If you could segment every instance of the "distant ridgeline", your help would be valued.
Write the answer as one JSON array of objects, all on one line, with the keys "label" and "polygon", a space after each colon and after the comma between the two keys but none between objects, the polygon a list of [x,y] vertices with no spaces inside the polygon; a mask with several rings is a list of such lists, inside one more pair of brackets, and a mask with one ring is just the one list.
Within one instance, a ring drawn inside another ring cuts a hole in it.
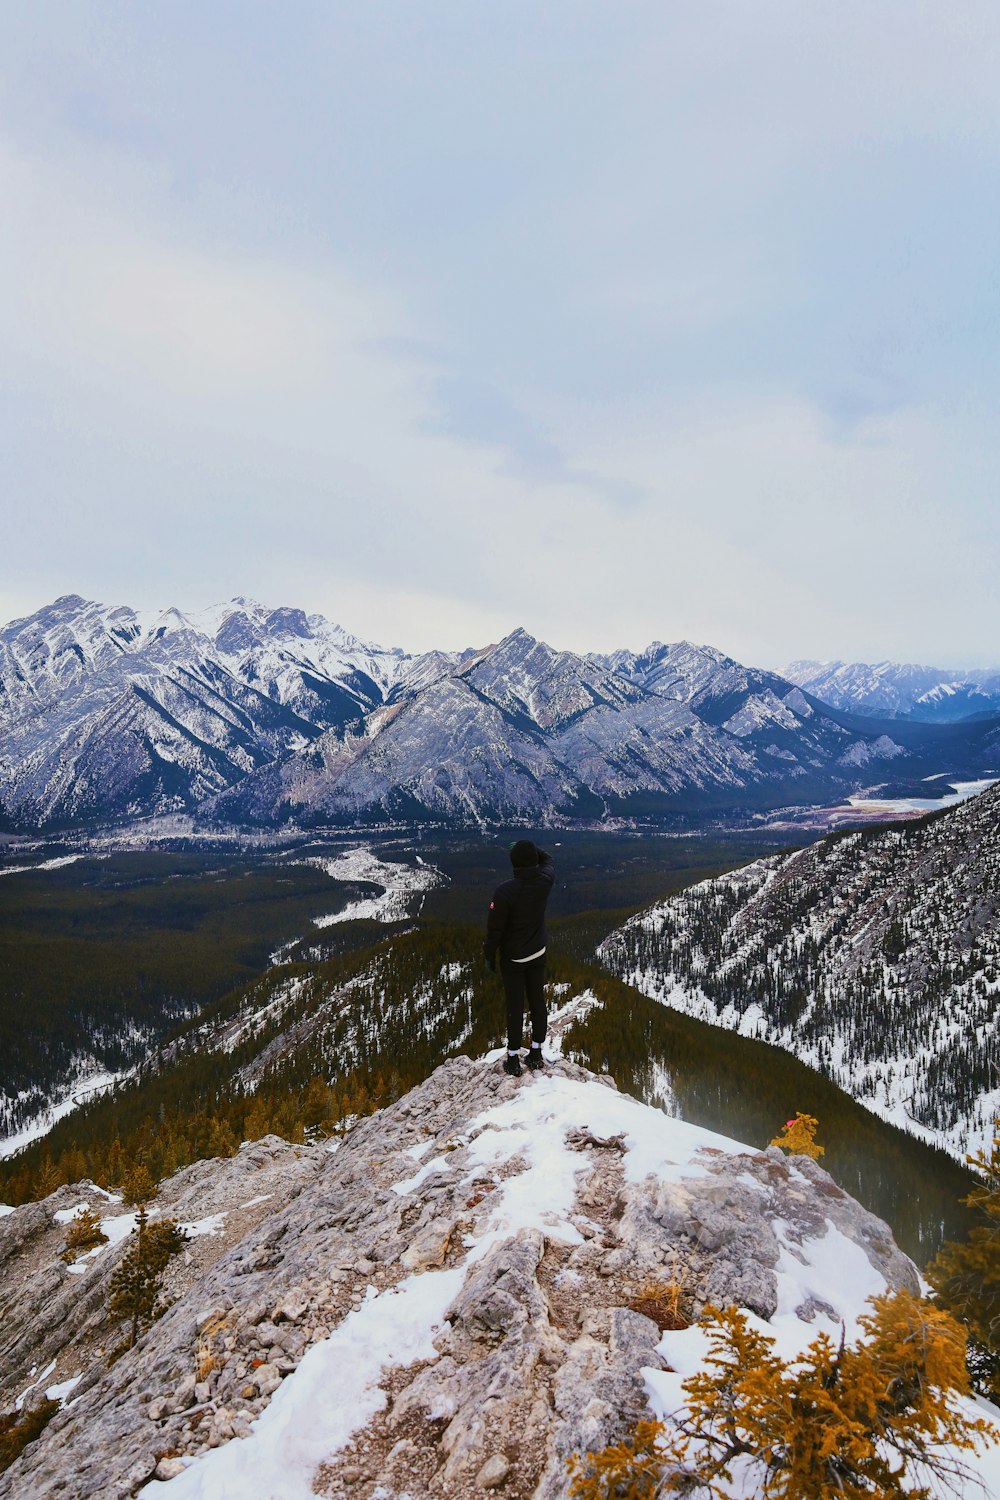
[{"label": "distant ridgeline", "polygon": [[788,1049],[887,1119],[918,1128],[957,1155],[989,1145],[1000,1096],[1000,791],[996,786],[952,809],[909,824],[830,836],[791,855],[768,858],[695,886],[633,918],[601,946],[600,957],[617,975],[673,1008]]},{"label": "distant ridgeline", "polygon": [[[102,1185],[124,1185],[133,1197],[189,1161],[234,1152],[240,1141],[274,1131],[294,1141],[334,1132],[408,1091],[448,1055],[479,1055],[501,1039],[502,1003],[496,979],[482,969],[480,928],[433,924],[384,937],[370,924],[358,924],[366,946],[327,960],[282,965],[230,993],[180,1028],[134,1079],[57,1123],[47,1137],[0,1167],[0,1200],[17,1203],[88,1175]],[[786,1054],[674,1014],[597,967],[566,957],[569,932],[551,957],[552,1005],[587,999],[562,1039],[566,1055],[614,1076],[622,1089],[692,1121],[763,1147],[797,1109],[817,1115],[826,1163],[842,1185],[891,1223],[900,1242],[922,1263],[947,1238],[963,1235],[969,1218],[958,1202],[972,1187],[971,1175],[951,1159],[878,1120],[829,1082]]]},{"label": "distant ridgeline", "polygon": [[497,824],[511,821],[700,820],[793,804],[824,803],[888,777],[910,786],[929,774],[976,779],[995,763],[1000,713],[946,725],[869,717],[829,706],[778,674],[742,665],[712,647],[683,642],[589,656],[554,649],[520,628],[481,650],[411,656],[362,642],[323,618],[294,608],[268,609],[245,599],[189,616],[172,609],[153,617],[68,596],[0,629],[0,826],[55,829],[187,812],[212,825]]}]

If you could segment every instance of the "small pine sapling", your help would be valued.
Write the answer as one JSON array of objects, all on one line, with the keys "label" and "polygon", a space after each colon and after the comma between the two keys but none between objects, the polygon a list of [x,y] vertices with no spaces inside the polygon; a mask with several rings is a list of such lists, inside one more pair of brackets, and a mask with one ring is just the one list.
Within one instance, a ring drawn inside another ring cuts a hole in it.
[{"label": "small pine sapling", "polygon": [[122,1181],[122,1192],[125,1203],[130,1206],[136,1206],[150,1201],[156,1194],[156,1184],[146,1163],[140,1161],[127,1170]]},{"label": "small pine sapling", "polygon": [[114,1357],[134,1346],[140,1336],[166,1309],[159,1296],[162,1276],[171,1257],[182,1248],[188,1236],[171,1218],[150,1224],[145,1204],[141,1204],[127,1248],[110,1280],[107,1310],[111,1320],[128,1323],[127,1341],[115,1353]]},{"label": "small pine sapling", "polygon": [[799,1154],[808,1156],[815,1160],[824,1154],[825,1148],[817,1144],[814,1139],[815,1132],[818,1126],[818,1119],[808,1114],[798,1112],[794,1117],[786,1122],[781,1135],[774,1137],[770,1143],[781,1148],[790,1154]]},{"label": "small pine sapling", "polygon": [[89,1207],[82,1207],[67,1224],[67,1230],[65,1247],[61,1254],[61,1259],[68,1264],[72,1264],[81,1254],[107,1242],[108,1237],[102,1230],[100,1217],[97,1212]]}]

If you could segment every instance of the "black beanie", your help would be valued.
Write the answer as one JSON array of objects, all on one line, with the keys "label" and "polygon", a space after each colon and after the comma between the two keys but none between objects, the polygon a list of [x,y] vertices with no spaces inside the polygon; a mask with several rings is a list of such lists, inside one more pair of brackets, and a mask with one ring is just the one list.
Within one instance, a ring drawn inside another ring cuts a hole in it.
[{"label": "black beanie", "polygon": [[532,867],[538,865],[538,852],[534,843],[529,840],[519,840],[510,848],[510,858],[512,866],[516,869]]}]

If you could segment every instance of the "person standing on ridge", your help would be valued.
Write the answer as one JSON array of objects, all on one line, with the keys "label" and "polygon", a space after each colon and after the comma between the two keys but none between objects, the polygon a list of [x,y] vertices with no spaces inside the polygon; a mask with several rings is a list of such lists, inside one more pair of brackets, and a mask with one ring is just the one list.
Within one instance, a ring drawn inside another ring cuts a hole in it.
[{"label": "person standing on ridge", "polygon": [[487,968],[496,973],[498,952],[506,1000],[508,1039],[508,1053],[503,1066],[508,1075],[521,1076],[520,1051],[526,1002],[531,1016],[532,1038],[526,1066],[533,1071],[545,1066],[541,1045],[547,1033],[547,1015],[544,995],[546,946],[545,909],[554,881],[554,860],[530,840],[518,840],[509,850],[514,877],[497,886],[490,904],[484,950]]}]

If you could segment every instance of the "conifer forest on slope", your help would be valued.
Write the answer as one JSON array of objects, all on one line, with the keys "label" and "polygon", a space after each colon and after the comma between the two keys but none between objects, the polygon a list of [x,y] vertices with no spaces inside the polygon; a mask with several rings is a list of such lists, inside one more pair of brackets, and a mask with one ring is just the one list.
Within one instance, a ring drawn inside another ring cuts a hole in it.
[{"label": "conifer forest on slope", "polygon": [[684,891],[633,917],[602,945],[601,957],[618,976],[678,1009],[788,1049],[888,1118],[912,1120],[958,1156],[989,1147],[1000,1096],[1000,788],[996,785],[963,803],[912,822],[834,833],[799,851],[765,859]]}]

